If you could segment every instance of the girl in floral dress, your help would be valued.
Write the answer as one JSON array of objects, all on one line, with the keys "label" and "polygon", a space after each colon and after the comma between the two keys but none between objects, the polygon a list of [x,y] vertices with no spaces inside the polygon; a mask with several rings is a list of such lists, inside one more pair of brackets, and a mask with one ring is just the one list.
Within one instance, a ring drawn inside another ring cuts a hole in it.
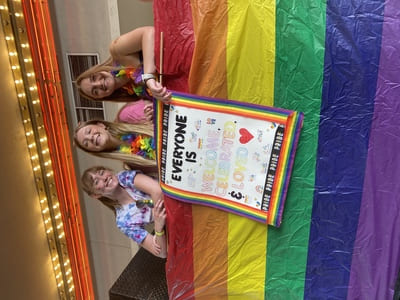
[{"label": "girl in floral dress", "polygon": [[[157,181],[152,178],[137,171],[132,170],[120,172],[116,174],[110,169],[103,167],[92,167],[84,172],[82,179],[82,185],[85,192],[91,197],[99,200],[114,212],[117,226],[122,232],[154,255],[165,258],[167,250],[166,244],[165,229],[166,213],[163,202],[161,189]],[[150,223],[154,223],[154,234],[147,232],[145,226]]]}]

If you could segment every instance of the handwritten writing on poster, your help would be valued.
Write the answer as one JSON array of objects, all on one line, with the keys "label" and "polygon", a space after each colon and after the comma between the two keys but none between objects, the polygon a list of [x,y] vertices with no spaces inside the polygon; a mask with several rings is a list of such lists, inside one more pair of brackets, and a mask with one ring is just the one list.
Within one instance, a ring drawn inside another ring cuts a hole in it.
[{"label": "handwritten writing on poster", "polygon": [[264,211],[268,211],[274,179],[283,139],[284,125],[259,119],[225,113],[209,111],[204,111],[187,107],[170,105],[163,113],[162,122],[161,181],[170,186],[193,193],[210,195],[235,202]]}]

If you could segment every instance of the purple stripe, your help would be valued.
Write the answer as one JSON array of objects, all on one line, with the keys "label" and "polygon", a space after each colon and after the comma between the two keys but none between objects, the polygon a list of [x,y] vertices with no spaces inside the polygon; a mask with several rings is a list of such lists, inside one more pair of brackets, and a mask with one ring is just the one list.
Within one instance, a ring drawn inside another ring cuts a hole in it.
[{"label": "purple stripe", "polygon": [[348,299],[393,299],[395,282],[400,263],[400,0],[388,0],[385,5],[385,10],[382,37],[382,43],[375,105],[369,143],[369,147],[357,236],[354,247],[348,294]]}]

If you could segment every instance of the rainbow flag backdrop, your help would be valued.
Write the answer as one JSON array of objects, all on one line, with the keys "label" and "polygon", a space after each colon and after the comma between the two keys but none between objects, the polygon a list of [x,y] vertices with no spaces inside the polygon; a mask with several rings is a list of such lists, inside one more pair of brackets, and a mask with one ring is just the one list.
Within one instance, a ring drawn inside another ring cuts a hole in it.
[{"label": "rainbow flag backdrop", "polygon": [[400,1],[394,0],[314,1],[283,0],[277,1],[243,0],[159,0],[154,2],[156,37],[155,50],[159,51],[159,33],[164,31],[164,83],[171,89],[207,97],[236,100],[304,112],[304,122],[297,150],[281,226],[274,228],[226,212],[203,206],[185,203],[166,197],[169,250],[167,264],[167,278],[170,299],[392,299],[397,297],[396,282],[400,265],[400,185],[398,181],[400,177]]}]

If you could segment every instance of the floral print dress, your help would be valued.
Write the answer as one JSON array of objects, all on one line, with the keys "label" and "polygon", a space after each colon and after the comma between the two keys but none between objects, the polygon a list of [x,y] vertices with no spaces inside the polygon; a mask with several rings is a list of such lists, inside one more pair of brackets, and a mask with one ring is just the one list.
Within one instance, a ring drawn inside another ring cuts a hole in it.
[{"label": "floral print dress", "polygon": [[[144,227],[147,224],[153,222],[152,209],[145,205],[139,209],[134,201],[133,203],[126,204],[116,208],[116,223],[118,228],[126,235],[139,244],[143,242],[148,233]],[[127,171],[123,171],[117,174],[117,177],[120,185],[125,188],[133,199],[138,200],[149,199],[150,196],[138,190],[134,186],[134,179],[138,171],[131,170]]]}]

